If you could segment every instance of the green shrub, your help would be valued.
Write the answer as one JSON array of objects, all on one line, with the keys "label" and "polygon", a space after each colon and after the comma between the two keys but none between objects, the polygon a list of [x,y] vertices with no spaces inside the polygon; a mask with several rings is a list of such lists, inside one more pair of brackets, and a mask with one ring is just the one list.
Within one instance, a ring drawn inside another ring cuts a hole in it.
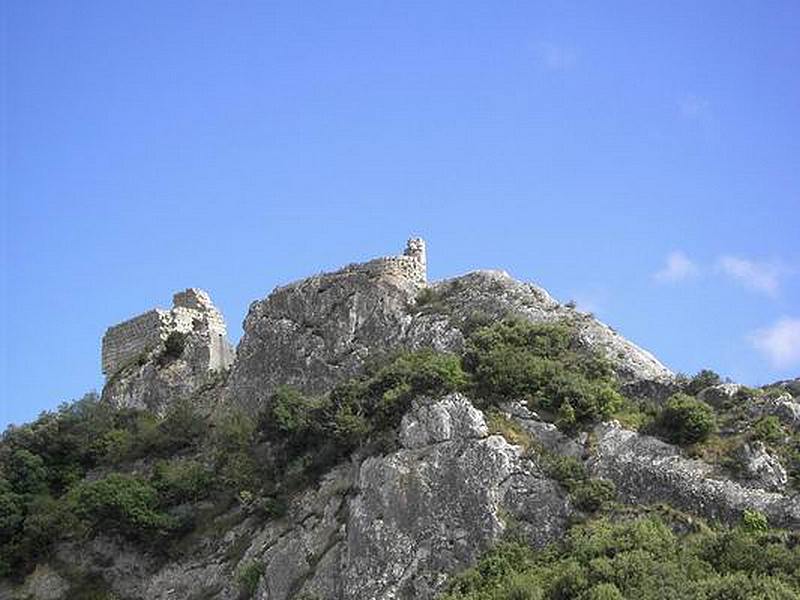
[{"label": "green shrub", "polygon": [[753,426],[753,437],[768,444],[779,444],[785,439],[785,433],[779,419],[775,416],[762,416]]},{"label": "green shrub", "polygon": [[742,516],[741,527],[747,531],[752,532],[766,532],[769,528],[768,520],[766,516],[759,511],[752,509],[745,509]]},{"label": "green shrub", "polygon": [[163,460],[156,463],[152,480],[152,484],[158,492],[163,502],[167,504],[176,504],[189,501],[196,501],[208,495],[213,481],[213,473],[204,465],[198,461],[186,459],[174,459],[169,461]]},{"label": "green shrub", "polygon": [[664,436],[673,442],[680,444],[691,444],[705,440],[714,430],[716,426],[716,419],[713,410],[708,404],[686,395],[678,393],[670,398],[658,419],[658,425]]},{"label": "green shrub", "polygon": [[10,491],[0,492],[0,539],[9,539],[20,530],[25,516],[25,497]]},{"label": "green shrub", "polygon": [[577,423],[576,413],[571,404],[568,400],[564,400],[558,408],[556,424],[559,428],[565,431],[571,431]]},{"label": "green shrub", "polygon": [[653,516],[613,521],[606,518],[597,518],[572,526],[563,541],[539,551],[502,544],[486,553],[477,565],[452,579],[445,600],[505,600],[512,598],[599,600],[618,600],[624,598],[651,600],[690,598],[700,600],[798,600],[800,584],[800,550],[787,532],[752,533],[738,529],[731,530],[700,527],[688,531],[682,526],[673,531],[661,518]]},{"label": "green shrub", "polygon": [[685,393],[693,396],[698,394],[706,388],[722,383],[722,379],[714,370],[704,369],[700,371],[689,380],[685,387]]},{"label": "green shrub", "polygon": [[575,506],[580,510],[588,512],[594,512],[600,509],[605,503],[614,500],[616,493],[616,489],[614,483],[608,480],[596,478],[592,478],[582,482],[576,486],[572,493],[572,496]]},{"label": "green shrub", "polygon": [[34,494],[41,493],[47,490],[48,472],[42,457],[24,448],[20,448],[11,452],[9,457],[4,463],[5,475],[12,489],[20,494]]},{"label": "green shrub", "polygon": [[434,304],[440,300],[441,295],[436,292],[432,287],[424,287],[417,295],[415,299],[415,307],[420,308],[424,306]]},{"label": "green shrub", "polygon": [[190,400],[182,400],[171,406],[164,418],[156,422],[155,427],[151,428],[150,438],[141,443],[144,452],[150,455],[154,454],[162,456],[174,453],[179,451],[197,447],[207,436],[209,432],[209,423],[197,410]]},{"label": "green shrub", "polygon": [[602,583],[592,587],[589,591],[586,597],[586,600],[625,600],[625,598],[616,586],[612,583]]},{"label": "green shrub", "polygon": [[157,490],[145,480],[135,477],[114,473],[102,479],[82,482],[69,492],[68,497],[69,505],[76,515],[89,526],[92,531],[116,531],[133,538],[145,537],[154,532],[170,530],[176,523],[167,515],[158,511],[159,497]]},{"label": "green shrub", "polygon": [[251,598],[255,592],[259,582],[265,571],[264,563],[253,561],[239,568],[237,575],[237,582],[239,586],[241,597],[246,598]]},{"label": "green shrub", "polygon": [[589,478],[588,472],[582,462],[574,457],[552,453],[539,449],[538,454],[541,461],[541,465],[547,475],[554,479],[571,492],[584,482]]},{"label": "green shrub", "polygon": [[[580,349],[572,328],[565,323],[551,324],[535,324],[517,319],[507,319],[478,329],[469,336],[463,361],[465,369],[474,375],[476,395],[490,402],[496,402],[512,399],[526,399],[540,409],[558,414],[564,427],[572,427],[573,415],[575,423],[589,423],[608,417],[621,405],[622,399],[616,389],[616,382],[608,363],[598,355]],[[560,415],[561,406],[568,403]]]},{"label": "green shrub", "polygon": [[409,407],[412,399],[421,395],[436,397],[465,388],[468,378],[462,369],[460,358],[454,354],[440,353],[428,349],[400,354],[393,361],[377,370],[368,380],[364,389],[364,395],[359,401],[367,414],[374,413],[378,427],[390,427],[396,425]]},{"label": "green shrub", "polygon": [[271,398],[270,426],[285,434],[296,435],[306,432],[310,426],[314,404],[299,391],[289,386],[280,386]]}]

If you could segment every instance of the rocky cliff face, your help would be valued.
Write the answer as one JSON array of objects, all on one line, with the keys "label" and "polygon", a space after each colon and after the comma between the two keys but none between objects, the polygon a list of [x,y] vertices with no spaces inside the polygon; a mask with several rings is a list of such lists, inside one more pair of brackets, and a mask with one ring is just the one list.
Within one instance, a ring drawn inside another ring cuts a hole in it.
[{"label": "rocky cliff face", "polygon": [[[492,433],[479,401],[454,393],[441,398],[417,397],[401,420],[392,449],[368,453],[359,449],[324,475],[317,484],[291,497],[286,515],[266,520],[253,513],[244,502],[214,516],[190,540],[189,551],[167,561],[110,533],[85,541],[64,543],[19,586],[0,585],[0,598],[69,599],[68,572],[94,573],[106,581],[116,598],[162,600],[214,598],[232,600],[242,596],[237,574],[250,565],[260,565],[251,596],[260,600],[319,599],[375,600],[435,598],[453,574],[470,566],[508,531],[538,548],[561,538],[571,520],[582,515],[567,490],[546,468],[546,456],[572,457],[592,475],[614,482],[621,501],[632,504],[666,503],[692,514],[733,523],[745,509],[759,509],[776,525],[800,529],[800,499],[785,492],[786,472],[760,445],[748,446],[747,464],[755,465],[747,481],[737,481],[715,466],[690,457],[678,447],[611,422],[599,424],[590,432],[566,434],[539,416],[517,398],[509,398],[493,412],[515,435]],[[158,412],[181,398],[252,412],[265,408],[278,385],[289,384],[312,394],[323,394],[337,383],[362,372],[371,361],[399,349],[433,348],[440,351],[461,352],[470,327],[512,315],[537,323],[571,322],[582,345],[607,357],[623,386],[658,393],[674,386],[674,375],[651,355],[590,316],[558,303],[538,286],[516,281],[502,271],[479,271],[426,286],[419,264],[403,260],[355,265],[282,287],[250,307],[229,380],[211,381],[201,352],[208,347],[207,326],[190,330],[180,356],[163,359],[161,346],[109,380],[103,396],[117,406],[139,406]],[[800,404],[789,395],[758,406],[759,414],[776,414],[795,427]]]},{"label": "rocky cliff face", "polygon": [[244,323],[244,335],[239,345],[231,379],[231,399],[252,410],[264,404],[279,384],[290,384],[312,393],[322,392],[334,384],[361,371],[368,361],[394,350],[429,347],[442,351],[460,352],[464,343],[464,330],[476,321],[486,322],[509,316],[545,323],[567,320],[574,324],[582,344],[606,356],[624,383],[630,386],[668,387],[674,375],[654,357],[591,316],[557,302],[544,290],[534,285],[516,281],[503,271],[479,271],[421,288],[403,281],[372,276],[356,270],[343,271],[317,276],[279,289],[264,300],[253,303]]}]

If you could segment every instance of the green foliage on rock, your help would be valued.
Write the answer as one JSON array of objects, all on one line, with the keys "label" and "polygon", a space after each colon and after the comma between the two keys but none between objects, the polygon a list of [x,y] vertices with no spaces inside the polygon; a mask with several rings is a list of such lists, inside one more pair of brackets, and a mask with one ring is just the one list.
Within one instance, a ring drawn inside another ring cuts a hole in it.
[{"label": "green foliage on rock", "polygon": [[252,561],[242,566],[238,571],[236,577],[240,593],[240,598],[247,599],[251,598],[255,592],[259,582],[265,571],[263,563],[256,561]]},{"label": "green foliage on rock", "polygon": [[609,417],[623,402],[616,388],[616,382],[609,364],[597,354],[580,348],[573,330],[567,323],[537,324],[518,319],[506,319],[477,329],[469,336],[463,362],[466,370],[474,376],[475,396],[493,402],[514,399],[526,399],[529,405],[557,414],[564,426],[571,427],[573,423],[591,423]]},{"label": "green foliage on rock", "polygon": [[267,409],[258,417],[258,428],[270,443],[281,448],[275,454],[278,458],[270,465],[271,477],[287,490],[297,487],[343,458],[349,452],[366,443],[383,445],[415,398],[426,397],[434,398],[468,386],[468,376],[462,371],[460,356],[426,350],[400,353],[371,370],[364,377],[348,380],[334,387],[327,395],[311,397],[287,386],[279,387],[270,399]]},{"label": "green foliage on rock", "polygon": [[660,517],[652,516],[617,522],[604,516],[572,527],[563,543],[536,552],[518,542],[503,542],[486,554],[475,567],[454,578],[444,600],[506,600],[510,598],[532,598],[544,600],[614,600],[627,598],[640,600],[683,599],[710,600],[797,600],[800,596],[800,550],[788,533],[741,528],[713,530],[705,527],[687,533],[683,527],[673,529]]},{"label": "green foliage on rock", "polygon": [[779,419],[775,416],[769,415],[760,418],[753,426],[753,437],[768,444],[776,445],[781,443],[786,436]]},{"label": "green foliage on rock", "polygon": [[133,538],[146,537],[154,532],[167,531],[175,527],[177,522],[168,515],[158,510],[160,498],[155,487],[145,480],[138,477],[112,473],[106,477],[95,481],[84,481],[70,490],[67,500],[72,512],[93,531],[116,531]]},{"label": "green foliage on rock", "polygon": [[680,444],[691,444],[705,440],[714,430],[716,426],[716,418],[713,410],[709,405],[690,396],[680,393],[672,396],[668,401],[658,420],[658,426],[662,434],[671,441]]},{"label": "green foliage on rock", "polygon": [[684,388],[685,393],[693,396],[698,394],[706,388],[722,383],[722,379],[719,374],[709,369],[703,369],[691,378],[687,383]]},{"label": "green foliage on rock", "polygon": [[152,484],[158,492],[162,502],[169,504],[178,504],[183,502],[196,501],[207,496],[210,492],[214,479],[213,474],[209,468],[197,460],[176,458],[171,460],[163,460],[156,463],[151,480]]}]

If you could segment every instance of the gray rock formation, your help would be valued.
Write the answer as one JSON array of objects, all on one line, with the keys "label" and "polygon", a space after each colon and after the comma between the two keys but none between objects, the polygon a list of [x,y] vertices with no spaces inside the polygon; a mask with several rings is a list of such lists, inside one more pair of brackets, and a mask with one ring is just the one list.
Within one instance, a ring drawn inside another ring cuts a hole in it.
[{"label": "gray rock formation", "polygon": [[319,275],[275,290],[268,298],[252,304],[244,324],[244,335],[239,345],[231,377],[230,400],[250,410],[256,410],[264,404],[278,385],[289,384],[311,393],[326,391],[335,383],[360,372],[370,360],[397,349],[429,347],[443,351],[460,351],[464,343],[463,328],[476,319],[495,319],[513,315],[536,322],[553,322],[566,319],[573,323],[583,344],[607,357],[626,385],[670,387],[673,374],[655,358],[592,317],[557,302],[540,287],[516,281],[502,271],[479,271],[424,287],[424,279],[413,269],[400,270],[383,268],[393,260],[407,261],[408,255],[353,265],[337,272]]},{"label": "gray rock formation", "polygon": [[[122,598],[173,600],[177,598],[237,599],[236,571],[255,562],[265,567],[254,598],[261,600],[284,600],[307,597],[329,600],[429,599],[442,589],[449,575],[472,565],[478,556],[500,538],[511,522],[537,548],[559,538],[566,529],[571,507],[562,488],[544,475],[522,452],[499,435],[489,435],[483,414],[461,395],[454,394],[437,401],[419,398],[403,420],[400,430],[401,448],[387,455],[356,459],[331,470],[317,488],[308,490],[293,503],[286,518],[263,523],[239,510],[218,517],[219,523],[230,523],[219,536],[211,533],[197,539],[188,557],[163,565],[120,541],[101,536],[80,547],[73,543],[61,545],[56,556],[59,563],[88,573],[100,571],[114,592]],[[61,583],[48,585],[42,572],[36,571],[26,585],[36,600],[64,600],[70,596]],[[48,581],[58,577],[49,568]]]},{"label": "gray rock formation", "polygon": [[539,471],[532,462],[521,457],[521,448],[512,446],[500,436],[489,436],[483,415],[461,396],[452,395],[431,405],[423,398],[403,420],[400,434],[402,449],[388,456],[369,458],[362,464],[357,481],[358,493],[350,503],[342,597],[355,599],[410,598],[428,599],[442,587],[446,575],[474,562],[478,556],[500,537],[507,525],[503,515],[508,514],[516,520],[531,543],[538,547],[556,538],[564,531],[569,510],[563,491]]},{"label": "gray rock formation", "polygon": [[734,457],[741,466],[743,478],[754,486],[768,491],[781,492],[785,491],[788,480],[788,474],[778,458],[769,453],[764,444],[758,440],[754,442],[745,444],[735,453]]},{"label": "gray rock formation", "polygon": [[786,425],[796,430],[800,429],[800,403],[789,394],[785,393],[775,398],[768,398],[758,407],[763,414],[775,416]]},{"label": "gray rock formation", "polygon": [[592,474],[614,481],[622,501],[634,504],[666,503],[694,514],[731,523],[737,522],[746,508],[757,509],[766,515],[773,526],[796,528],[800,527],[800,498],[787,496],[759,489],[751,489],[741,484],[721,477],[712,466],[699,460],[686,459],[678,448],[654,438],[621,428],[617,422],[599,425],[594,431],[594,453],[588,464]]},{"label": "gray rock formation", "polygon": [[[118,598],[155,600],[200,599],[234,600],[241,597],[236,575],[252,564],[263,568],[253,597],[262,600],[313,598],[320,600],[431,600],[445,585],[450,575],[471,565],[510,528],[537,548],[562,537],[574,512],[565,490],[541,470],[536,460],[500,435],[490,435],[484,414],[461,394],[436,399],[416,398],[397,430],[398,447],[390,452],[366,457],[360,450],[322,477],[318,484],[295,495],[285,516],[267,521],[244,503],[207,518],[192,535],[190,549],[168,559],[107,534],[59,544],[51,557],[15,589],[0,581],[0,598],[67,600],[70,573],[100,574]],[[536,285],[518,282],[501,271],[479,271],[427,286],[425,242],[411,239],[403,255],[352,265],[279,288],[267,298],[251,304],[235,361],[225,341],[223,319],[206,294],[195,289],[176,295],[172,311],[152,311],[109,330],[104,340],[103,367],[108,379],[102,397],[117,406],[145,408],[159,414],[179,399],[260,410],[278,385],[290,384],[311,393],[325,393],[336,383],[361,372],[370,361],[399,349],[462,350],[470,326],[511,315],[542,324],[567,320],[575,326],[581,344],[606,356],[627,388],[657,395],[673,390],[674,376],[658,360],[592,317],[561,304]],[[733,482],[708,463],[687,458],[679,448],[608,422],[588,434],[568,436],[511,397],[498,408],[546,451],[583,460],[592,475],[614,481],[621,501],[638,504],[663,503],[709,518],[735,523],[745,509],[760,509],[775,526],[800,529],[800,498],[785,495],[786,471],[763,446],[749,446],[742,458],[748,482]],[[758,410],[796,426],[800,421],[800,405],[788,396],[759,404]],[[703,393],[718,407],[732,400],[738,388],[727,384]],[[172,333],[182,334],[181,352],[166,352],[166,343]],[[225,382],[215,374],[231,365],[230,378]]]},{"label": "gray rock formation", "polygon": [[735,383],[723,383],[711,386],[701,391],[696,397],[716,408],[721,408],[732,405],[738,393],[746,387]]}]

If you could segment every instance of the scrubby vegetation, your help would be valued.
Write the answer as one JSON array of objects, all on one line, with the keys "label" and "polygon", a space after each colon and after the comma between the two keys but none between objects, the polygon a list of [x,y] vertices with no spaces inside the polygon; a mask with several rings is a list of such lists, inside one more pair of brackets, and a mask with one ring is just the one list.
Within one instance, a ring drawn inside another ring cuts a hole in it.
[{"label": "scrubby vegetation", "polygon": [[[466,342],[463,356],[426,350],[394,354],[368,369],[363,376],[340,383],[328,393],[312,397],[290,387],[278,388],[257,416],[231,411],[211,422],[197,415],[189,402],[178,404],[161,420],[144,411],[115,409],[91,395],[22,427],[8,428],[0,442],[0,576],[23,575],[51,550],[54,541],[106,532],[164,551],[202,525],[201,500],[219,514],[235,505],[244,513],[268,520],[284,515],[292,496],[352,452],[381,453],[395,449],[397,425],[414,400],[422,402],[459,390],[486,411],[488,427],[518,445],[567,491],[574,506],[585,515],[606,514],[616,498],[612,482],[589,477],[581,461],[548,453],[500,409],[504,401],[520,400],[567,433],[591,429],[596,422],[613,417],[632,427],[686,447],[691,453],[726,466],[725,457],[743,443],[758,439],[779,455],[795,476],[800,473],[800,438],[773,416],[754,417],[743,412],[740,403],[760,392],[746,390],[726,405],[712,407],[695,397],[721,378],[707,370],[685,382],[663,406],[647,398],[623,398],[608,362],[581,345],[569,323],[533,324],[512,318],[493,322],[478,314],[463,326]],[[596,518],[574,528],[565,544],[536,553],[515,543],[505,544],[489,554],[478,567],[458,579],[449,598],[489,599],[500,598],[794,598],[787,590],[797,586],[795,539],[770,530],[762,515],[748,512],[737,530],[677,532],[656,518],[619,525],[610,517]],[[254,562],[240,570],[238,578],[244,596],[254,591],[264,566]],[[768,567],[752,564],[747,554],[758,545],[769,550]],[[161,360],[171,360],[183,353],[182,339],[168,340]],[[419,309],[436,304],[441,298],[432,291],[417,298]]]},{"label": "scrubby vegetation", "polygon": [[242,567],[237,573],[237,580],[240,592],[240,598],[247,599],[251,598],[257,589],[258,583],[265,570],[263,564],[259,562],[253,561]]},{"label": "scrubby vegetation", "polygon": [[[191,495],[191,478],[178,463],[161,462],[151,474],[135,474],[128,466],[142,457],[155,458],[195,451],[208,428],[208,424],[186,405],[179,404],[161,421],[142,411],[116,409],[102,402],[94,395],[88,395],[81,400],[41,415],[36,421],[21,427],[11,427],[5,433],[0,444],[0,575],[23,574],[50,549],[52,542],[67,536],[86,535],[98,530],[113,531],[136,540],[165,536],[180,530],[184,523],[168,513],[170,507]],[[97,474],[90,480],[84,478],[89,472]]]},{"label": "scrubby vegetation", "polygon": [[526,400],[531,407],[557,415],[562,426],[571,427],[579,423],[590,423],[609,416],[623,404],[609,364],[598,355],[580,348],[573,331],[566,323],[539,325],[516,319],[506,319],[491,325],[478,328],[469,336],[464,359],[464,368],[473,375],[475,396],[489,402],[513,399]]},{"label": "scrubby vegetation", "polygon": [[640,516],[634,519],[613,519],[605,515],[572,527],[564,542],[535,552],[521,542],[513,541],[502,543],[487,553],[476,567],[455,578],[445,600],[612,600],[616,599],[777,600],[800,598],[800,548],[794,534],[769,530],[760,514],[750,512],[741,526],[733,529],[712,529],[705,526],[689,526],[658,515]]},{"label": "scrubby vegetation", "polygon": [[713,410],[709,405],[690,396],[680,393],[671,397],[659,416],[658,426],[663,436],[678,444],[689,444],[703,441],[708,438],[716,426],[716,418]]}]

